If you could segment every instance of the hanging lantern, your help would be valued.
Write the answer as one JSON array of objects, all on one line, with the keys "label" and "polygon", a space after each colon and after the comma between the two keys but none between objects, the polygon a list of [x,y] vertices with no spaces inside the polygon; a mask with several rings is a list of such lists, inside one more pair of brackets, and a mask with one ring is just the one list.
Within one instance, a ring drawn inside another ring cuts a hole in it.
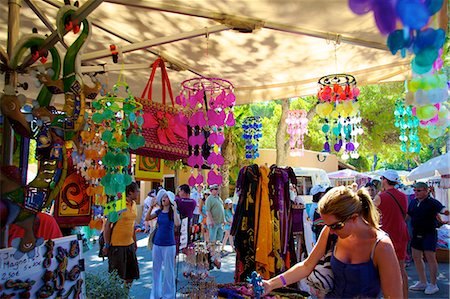
[{"label": "hanging lantern", "polygon": [[399,138],[401,142],[401,149],[403,152],[420,153],[421,144],[419,140],[418,133],[419,120],[413,114],[411,106],[405,107],[403,99],[398,99],[395,104],[395,112],[394,110],[395,121],[394,126],[400,129],[400,134]]},{"label": "hanging lantern", "polygon": [[190,155],[187,161],[188,165],[191,166],[191,175],[188,181],[190,186],[202,183],[204,179],[198,170],[205,164],[209,165],[211,169],[208,174],[207,183],[210,185],[215,184],[222,185],[222,177],[219,170],[224,163],[224,159],[221,153],[221,147],[225,139],[224,134],[224,126],[230,127],[235,125],[235,121],[232,109],[235,103],[235,97],[232,83],[227,80],[219,78],[208,78],[198,77],[182,82],[180,95],[176,97],[176,103],[184,107],[190,115],[189,120],[189,145]]},{"label": "hanging lantern", "polygon": [[308,133],[308,129],[307,128],[308,124],[307,111],[303,110],[292,110],[288,111],[288,115],[286,120],[287,126],[287,132],[290,136],[289,145],[290,143],[290,156],[304,156],[304,135]]},{"label": "hanging lantern", "polygon": [[262,125],[260,116],[254,117],[256,116],[251,116],[245,118],[242,125],[244,132],[242,136],[245,141],[245,159],[254,159],[260,156],[259,153],[259,140],[262,136]]},{"label": "hanging lantern", "polygon": [[324,118],[325,122],[321,128],[326,138],[324,145],[324,152],[330,152],[332,147],[335,152],[343,151],[341,158],[345,160],[350,157],[356,159],[359,157],[358,150],[359,144],[357,140],[357,136],[362,134],[361,119],[359,112],[359,104],[357,98],[360,92],[356,84],[356,80],[352,75],[344,74],[326,75],[318,80],[319,86],[318,98],[319,102],[316,107],[316,111],[319,116]]}]

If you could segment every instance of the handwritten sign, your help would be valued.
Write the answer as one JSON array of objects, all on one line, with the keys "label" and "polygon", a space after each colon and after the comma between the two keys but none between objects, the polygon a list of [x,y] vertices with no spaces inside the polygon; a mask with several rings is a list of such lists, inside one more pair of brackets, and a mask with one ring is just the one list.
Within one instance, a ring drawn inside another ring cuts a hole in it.
[{"label": "handwritten sign", "polygon": [[[81,251],[82,249],[82,241],[77,239],[77,235],[73,235],[53,240],[55,244],[54,247],[50,265],[46,269],[44,266],[45,254],[47,251],[47,247],[42,245],[33,249],[34,256],[26,254],[17,259],[14,256],[17,250],[16,248],[8,248],[0,250],[0,295],[8,296],[14,294],[16,296],[22,292],[30,291],[30,298],[37,298],[37,294],[44,284],[43,278],[46,271],[52,271],[56,273],[59,263],[56,257],[58,253],[58,248],[69,251],[72,241],[77,242]],[[67,258],[67,272],[83,264],[80,260],[83,258],[81,252],[76,256]],[[84,267],[81,267],[81,272],[76,281],[65,280],[63,285],[64,293],[69,293],[79,279],[84,279]],[[21,289],[15,289],[10,283],[16,283],[16,287],[19,280],[23,282],[28,281],[34,281],[31,290]],[[84,286],[79,298],[85,298]],[[48,298],[56,298],[56,292]]]}]

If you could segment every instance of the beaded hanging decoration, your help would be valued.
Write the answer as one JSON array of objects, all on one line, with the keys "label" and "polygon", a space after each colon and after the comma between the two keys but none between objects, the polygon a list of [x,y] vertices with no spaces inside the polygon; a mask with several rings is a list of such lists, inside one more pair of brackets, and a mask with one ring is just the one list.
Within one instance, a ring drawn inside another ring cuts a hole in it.
[{"label": "beaded hanging decoration", "polygon": [[288,111],[288,115],[286,120],[287,126],[287,132],[290,136],[289,142],[290,146],[290,156],[304,156],[304,137],[308,132],[308,123],[307,112],[302,109],[300,110],[292,110]]},{"label": "beaded hanging decoration", "polygon": [[326,138],[324,145],[324,152],[331,152],[331,143],[333,143],[333,149],[337,152],[343,151],[341,158],[345,160],[350,157],[356,159],[359,157],[357,136],[362,134],[361,119],[359,112],[359,104],[357,98],[360,92],[356,84],[356,80],[352,75],[344,74],[336,74],[323,77],[319,79],[319,87],[318,98],[319,102],[316,107],[316,111],[319,116],[325,119],[325,123],[321,128]]},{"label": "beaded hanging decoration", "polygon": [[199,77],[184,81],[181,85],[181,92],[176,98],[176,103],[186,108],[186,113],[190,114],[188,125],[191,127],[190,135],[188,140],[191,154],[188,158],[187,163],[191,168],[191,175],[188,181],[190,186],[203,183],[204,179],[199,170],[206,163],[211,169],[208,174],[207,182],[209,185],[216,184],[220,185],[223,182],[219,170],[225,161],[221,153],[221,147],[224,141],[224,125],[230,127],[235,125],[235,121],[232,109],[235,103],[235,96],[233,92],[233,85],[229,81],[219,78],[209,78]]},{"label": "beaded hanging decoration", "polygon": [[245,159],[254,159],[260,156],[259,151],[259,140],[262,136],[262,127],[261,118],[258,116],[249,116],[251,117],[246,117],[243,121],[242,127],[244,131],[242,136],[245,141]]},{"label": "beaded hanging decoration", "polygon": [[399,138],[401,142],[401,150],[406,153],[408,152],[415,153],[420,153],[421,144],[418,135],[418,131],[419,121],[417,117],[413,115],[412,110],[412,106],[405,106],[403,99],[398,99],[395,104],[394,117],[395,115],[395,121],[394,126],[400,129],[400,134]]},{"label": "beaded hanging decoration", "polygon": [[[130,91],[125,81],[120,81],[114,86],[112,91],[92,104],[94,111],[92,117],[92,121],[95,126],[95,132],[101,139],[101,143],[105,145],[106,150],[101,159],[105,174],[99,179],[106,197],[106,202],[103,213],[108,217],[111,222],[116,222],[120,213],[126,209],[126,199],[125,189],[127,185],[131,184],[132,178],[129,173],[130,159],[129,149],[136,149],[144,145],[145,141],[141,134],[143,121],[142,112],[142,105],[136,101]],[[121,98],[117,96],[120,87],[124,88],[127,94],[127,98]]]}]

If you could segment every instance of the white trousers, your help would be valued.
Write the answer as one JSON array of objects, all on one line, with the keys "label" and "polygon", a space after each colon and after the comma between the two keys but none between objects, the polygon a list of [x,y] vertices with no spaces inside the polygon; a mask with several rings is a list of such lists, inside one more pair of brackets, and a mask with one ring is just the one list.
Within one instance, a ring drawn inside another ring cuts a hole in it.
[{"label": "white trousers", "polygon": [[176,298],[175,281],[175,266],[176,246],[159,246],[154,244],[152,249],[153,271],[153,286],[151,294],[150,299],[157,299],[161,298],[168,299],[172,299]]}]

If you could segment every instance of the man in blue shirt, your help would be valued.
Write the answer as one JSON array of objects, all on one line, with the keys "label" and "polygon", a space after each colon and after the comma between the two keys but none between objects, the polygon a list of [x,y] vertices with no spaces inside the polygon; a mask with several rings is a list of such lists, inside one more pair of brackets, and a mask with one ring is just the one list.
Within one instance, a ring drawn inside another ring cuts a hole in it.
[{"label": "man in blue shirt", "polygon": [[[436,283],[437,270],[438,266],[436,258],[436,244],[437,242],[436,217],[439,213],[448,215],[449,211],[438,201],[430,196],[427,183],[419,182],[414,185],[415,201],[408,207],[408,214],[411,219],[412,231],[412,235],[411,246],[414,263],[419,276],[419,281],[410,287],[409,290],[418,291],[423,291],[428,295],[436,293],[439,289]],[[424,253],[429,266],[430,276],[430,284],[427,284],[427,281],[423,259]]]}]

